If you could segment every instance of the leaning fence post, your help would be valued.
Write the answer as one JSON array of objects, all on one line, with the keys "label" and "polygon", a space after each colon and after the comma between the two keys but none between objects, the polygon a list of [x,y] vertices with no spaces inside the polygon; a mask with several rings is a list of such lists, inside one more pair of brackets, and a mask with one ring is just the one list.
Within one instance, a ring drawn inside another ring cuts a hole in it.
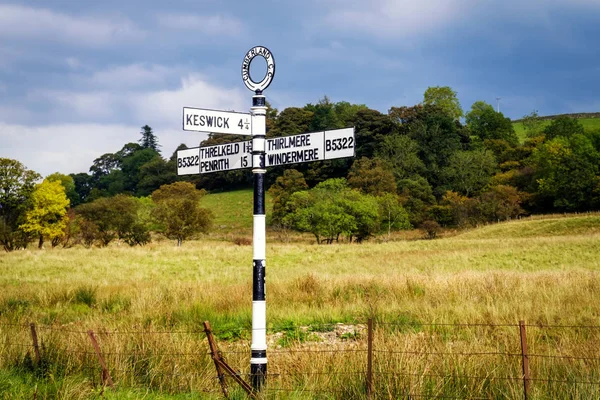
[{"label": "leaning fence post", "polygon": [[107,367],[94,334],[92,330],[88,330],[88,334],[92,343],[99,362],[102,368],[102,380],[103,384],[106,384],[112,388],[114,384]]},{"label": "leaning fence post", "polygon": [[32,338],[35,355],[36,361],[36,365],[39,366],[41,359],[39,347],[38,340],[35,323],[30,323],[31,334]]},{"label": "leaning fence post", "polygon": [[371,399],[373,391],[373,373],[372,369],[373,353],[373,319],[369,317],[368,322],[368,335],[367,364],[367,399]]},{"label": "leaning fence post", "polygon": [[225,398],[228,398],[228,390],[226,382],[224,373],[219,362],[220,357],[212,332],[209,321],[204,321],[204,327],[211,353],[211,356],[214,362],[217,373],[218,378]]},{"label": "leaning fence post", "polygon": [[526,327],[524,319],[519,321],[520,335],[521,344],[522,366],[523,373],[524,393],[524,399],[527,400],[530,392],[530,375],[528,353],[527,346]]}]

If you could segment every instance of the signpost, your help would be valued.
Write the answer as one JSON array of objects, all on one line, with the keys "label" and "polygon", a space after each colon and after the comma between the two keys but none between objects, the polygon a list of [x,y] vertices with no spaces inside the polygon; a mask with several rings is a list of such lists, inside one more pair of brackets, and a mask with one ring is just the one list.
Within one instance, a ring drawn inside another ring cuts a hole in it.
[{"label": "signpost", "polygon": [[[250,114],[184,107],[183,112],[183,130],[242,135],[252,134],[252,141],[236,142],[181,150],[177,152],[177,171],[179,175],[206,173],[244,168],[252,168],[254,185],[253,204],[253,281],[251,363],[251,383],[254,390],[260,390],[265,382],[267,371],[266,314],[265,268],[266,264],[266,238],[265,193],[264,181],[267,167],[349,157],[353,157],[355,153],[355,141],[354,128],[341,129],[266,139],[266,100],[262,92],[270,85],[275,73],[275,63],[272,53],[264,46],[255,46],[247,52],[242,63],[242,79],[247,88],[254,92]],[[254,81],[250,75],[250,65],[255,57],[261,57],[267,62],[267,70],[264,77],[258,82]]]}]

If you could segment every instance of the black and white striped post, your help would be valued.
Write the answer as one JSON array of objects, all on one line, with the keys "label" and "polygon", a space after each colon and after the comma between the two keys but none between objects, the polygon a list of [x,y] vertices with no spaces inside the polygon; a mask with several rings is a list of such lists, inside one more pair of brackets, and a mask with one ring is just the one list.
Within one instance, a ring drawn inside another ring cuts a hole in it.
[{"label": "black and white striped post", "polygon": [[[270,84],[275,72],[275,63],[271,52],[263,46],[256,46],[247,52],[242,65],[242,77],[246,86],[255,93],[252,99],[251,115],[252,135],[252,171],[254,180],[253,237],[253,288],[252,311],[252,334],[250,366],[251,370],[251,383],[254,390],[261,390],[266,380],[267,368],[266,315],[266,282],[265,278],[266,256],[266,226],[265,203],[265,187],[264,183],[266,170],[265,165],[266,119],[266,100],[262,92]],[[267,63],[267,72],[262,81],[258,82],[253,81],[250,76],[250,65],[253,59],[258,56],[263,57]]]}]

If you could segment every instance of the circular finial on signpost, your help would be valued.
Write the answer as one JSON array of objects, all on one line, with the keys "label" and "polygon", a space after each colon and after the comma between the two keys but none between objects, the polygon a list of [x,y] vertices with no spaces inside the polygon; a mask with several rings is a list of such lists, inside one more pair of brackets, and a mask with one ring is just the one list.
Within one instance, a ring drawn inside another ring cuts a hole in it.
[{"label": "circular finial on signpost", "polygon": [[[255,46],[248,51],[244,57],[242,65],[242,78],[244,83],[248,89],[253,91],[258,95],[262,94],[262,91],[266,89],[270,85],[275,73],[275,63],[274,58],[270,50],[262,46]],[[265,59],[267,66],[267,70],[263,79],[257,83],[250,77],[250,66],[253,60],[253,59],[259,56]]]}]

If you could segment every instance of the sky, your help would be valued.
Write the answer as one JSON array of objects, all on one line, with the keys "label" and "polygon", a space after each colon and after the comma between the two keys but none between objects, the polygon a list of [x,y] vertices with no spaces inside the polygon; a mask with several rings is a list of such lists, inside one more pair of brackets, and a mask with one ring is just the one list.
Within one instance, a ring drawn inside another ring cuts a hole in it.
[{"label": "sky", "polygon": [[[70,1],[66,0],[20,1],[0,1],[0,157],[16,159],[43,176],[56,172],[67,173],[87,172],[95,159],[103,154],[117,152],[125,143],[139,141],[142,125],[151,125],[166,159],[180,143],[196,147],[206,134],[182,130],[182,107],[192,107],[249,112],[252,94],[242,83],[241,66],[245,53],[255,45],[265,46],[274,54],[276,75],[264,94],[274,108],[300,107],[328,96],[331,100],[362,104],[385,113],[392,107],[418,104],[429,86],[450,86],[455,90],[465,112],[477,100],[486,101],[514,120],[536,110],[542,115],[600,111],[600,0],[356,0],[250,1],[184,0],[180,1],[136,0]],[[265,62],[256,58],[250,69],[254,77],[264,74]]]}]

